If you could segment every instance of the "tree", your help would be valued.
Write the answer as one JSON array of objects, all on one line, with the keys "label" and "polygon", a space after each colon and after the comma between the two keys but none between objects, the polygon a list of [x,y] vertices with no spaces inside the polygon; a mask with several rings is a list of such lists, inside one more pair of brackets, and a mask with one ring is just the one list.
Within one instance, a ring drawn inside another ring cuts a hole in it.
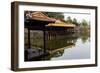
[{"label": "tree", "polygon": [[72,20],[70,16],[68,16],[66,22],[68,23],[72,23]]},{"label": "tree", "polygon": [[80,24],[78,23],[76,18],[74,18],[72,22],[74,24],[77,26]]},{"label": "tree", "polygon": [[45,14],[49,17],[51,18],[60,19],[64,20],[64,16],[63,13],[57,12],[42,12]]},{"label": "tree", "polygon": [[84,18],[81,23],[81,24],[83,27],[87,27],[88,25],[88,23]]}]

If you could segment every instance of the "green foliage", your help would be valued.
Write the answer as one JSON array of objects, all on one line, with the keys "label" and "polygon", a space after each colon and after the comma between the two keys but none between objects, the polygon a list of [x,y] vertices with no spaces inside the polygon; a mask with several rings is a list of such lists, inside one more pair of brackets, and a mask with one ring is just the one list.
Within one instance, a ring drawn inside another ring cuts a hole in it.
[{"label": "green foliage", "polygon": [[76,18],[71,19],[71,18],[72,17],[68,16],[66,21],[64,22],[69,23],[71,23],[76,25],[77,26],[88,27],[89,25],[89,23],[84,19],[80,22],[78,22]]},{"label": "green foliage", "polygon": [[70,16],[68,16],[66,22],[67,23],[72,23],[72,20]]},{"label": "green foliage", "polygon": [[67,23],[76,24],[74,25],[79,26],[80,22],[79,24],[76,18],[71,19],[70,15],[69,17],[68,15],[66,22]]},{"label": "green foliage", "polygon": [[74,18],[72,22],[74,24],[77,26],[80,24],[78,23],[76,18]]},{"label": "green foliage", "polygon": [[87,27],[88,25],[88,23],[84,18],[81,23],[82,27]]},{"label": "green foliage", "polygon": [[64,17],[63,13],[57,12],[42,12],[45,14],[49,17],[52,18],[58,19],[62,19],[63,21]]}]

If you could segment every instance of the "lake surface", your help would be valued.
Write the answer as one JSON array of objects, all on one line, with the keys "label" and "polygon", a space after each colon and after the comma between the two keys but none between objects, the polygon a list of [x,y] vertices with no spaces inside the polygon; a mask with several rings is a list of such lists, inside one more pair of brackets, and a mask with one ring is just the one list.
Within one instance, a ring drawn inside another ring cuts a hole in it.
[{"label": "lake surface", "polygon": [[86,59],[90,58],[90,42],[87,40],[84,44],[81,39],[77,39],[77,43],[76,41],[75,46],[67,48],[65,46],[64,51],[64,52],[61,56],[57,57],[54,57],[50,59],[52,60],[56,60],[69,59]]},{"label": "lake surface", "polygon": [[45,38],[44,40],[44,36],[42,31],[31,31],[31,35],[32,34],[30,38],[31,39],[31,43],[30,47],[32,48],[28,49],[28,46],[29,46],[28,44],[27,37],[26,35],[25,42],[25,51],[27,48],[28,50],[28,52],[25,52],[25,61],[36,61],[51,60],[51,61],[54,60],[64,60],[79,59],[89,59],[90,57],[90,39],[89,35],[90,37],[89,33],[70,33],[62,34],[62,31],[61,33],[59,32],[52,32],[52,31],[48,33],[48,31],[46,31]]}]

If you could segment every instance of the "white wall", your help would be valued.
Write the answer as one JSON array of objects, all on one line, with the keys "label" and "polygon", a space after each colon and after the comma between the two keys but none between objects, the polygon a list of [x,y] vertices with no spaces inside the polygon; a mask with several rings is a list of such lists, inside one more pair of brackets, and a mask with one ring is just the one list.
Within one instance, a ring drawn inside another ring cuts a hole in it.
[{"label": "white wall", "polygon": [[[11,40],[10,42],[11,38],[10,39],[11,31],[10,33],[11,29],[10,31],[11,28],[11,22],[9,21],[11,21],[10,17],[11,19],[11,15],[10,8],[11,8],[10,3],[15,0],[0,0],[0,73],[12,73],[14,72],[10,70],[10,61],[11,57],[10,56],[11,52],[11,48],[10,44],[11,46]],[[65,72],[70,73],[99,73],[100,71],[100,57],[99,60],[99,65],[98,67],[94,67],[78,68],[62,69],[50,70],[46,70],[34,71],[34,73],[42,73],[40,72],[47,73],[58,73],[56,72],[60,73],[58,72],[67,73]],[[99,5],[100,1],[100,0],[20,0],[23,1],[29,1],[40,2],[51,3],[55,3],[70,4],[84,5],[88,5],[99,6],[99,8],[98,9],[100,8],[100,5]],[[33,71],[26,71],[25,73],[33,73]],[[100,19],[100,17],[99,19],[100,14],[98,14],[98,20]],[[100,33],[98,33],[98,37],[100,37]],[[100,51],[99,49],[100,47],[99,45],[98,51]],[[99,41],[100,44],[100,38],[98,39]],[[98,27],[99,29],[100,25],[98,25]],[[100,52],[98,55],[100,56]],[[100,9],[99,12],[97,13],[100,13]],[[100,23],[100,20],[99,22],[98,24]],[[97,30],[100,31],[100,29]],[[23,73],[25,72],[21,72]]]}]

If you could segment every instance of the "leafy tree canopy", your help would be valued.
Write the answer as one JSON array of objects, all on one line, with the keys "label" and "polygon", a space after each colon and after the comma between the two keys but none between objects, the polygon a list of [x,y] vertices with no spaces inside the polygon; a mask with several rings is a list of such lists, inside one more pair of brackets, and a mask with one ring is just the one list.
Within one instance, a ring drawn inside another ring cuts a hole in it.
[{"label": "leafy tree canopy", "polygon": [[81,24],[83,27],[87,27],[88,25],[88,23],[84,18],[81,23]]},{"label": "leafy tree canopy", "polygon": [[72,20],[70,16],[68,16],[66,22],[67,23],[72,23]]},{"label": "leafy tree canopy", "polygon": [[64,20],[64,16],[63,13],[57,12],[42,12],[45,14],[49,17],[57,19],[61,19]]}]

